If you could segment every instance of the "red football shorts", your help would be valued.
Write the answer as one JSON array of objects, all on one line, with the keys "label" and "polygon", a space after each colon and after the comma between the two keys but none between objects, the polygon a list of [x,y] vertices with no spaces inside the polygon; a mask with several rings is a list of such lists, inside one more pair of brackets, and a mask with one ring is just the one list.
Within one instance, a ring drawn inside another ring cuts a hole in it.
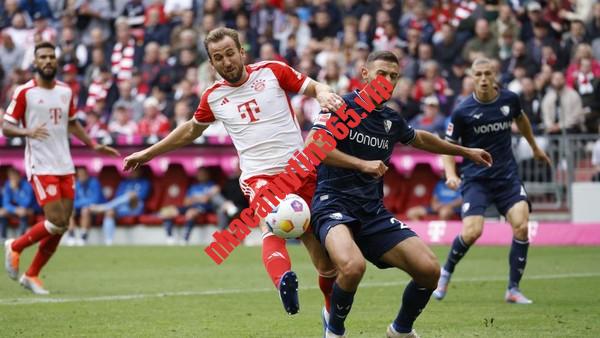
[{"label": "red football shorts", "polygon": [[[261,189],[269,184],[276,178],[276,175],[258,175],[249,178],[241,182],[241,187],[242,191],[250,203],[251,203],[254,197],[258,196]],[[292,191],[292,193],[297,194],[305,200],[310,208],[312,200],[316,187],[316,172],[312,171],[308,176],[304,178],[301,186],[296,191]]]},{"label": "red football shorts", "polygon": [[33,175],[30,181],[32,187],[38,204],[43,207],[45,204],[62,199],[69,199],[73,200],[75,195],[75,174],[70,174],[68,175],[55,176],[53,175]]}]

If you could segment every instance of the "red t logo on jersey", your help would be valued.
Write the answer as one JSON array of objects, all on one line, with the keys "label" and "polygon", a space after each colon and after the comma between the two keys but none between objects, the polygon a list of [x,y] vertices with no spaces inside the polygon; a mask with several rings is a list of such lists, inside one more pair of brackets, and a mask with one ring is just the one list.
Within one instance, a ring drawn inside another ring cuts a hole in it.
[{"label": "red t logo on jersey", "polygon": [[62,117],[62,109],[60,108],[50,108],[49,111],[50,113],[50,117],[54,124],[58,124],[58,122]]},{"label": "red t logo on jersey", "polygon": [[260,109],[255,99],[251,100],[237,106],[242,118],[245,119],[248,115],[250,119],[250,122],[254,122],[258,120],[259,119],[255,117],[255,114],[259,113]]}]

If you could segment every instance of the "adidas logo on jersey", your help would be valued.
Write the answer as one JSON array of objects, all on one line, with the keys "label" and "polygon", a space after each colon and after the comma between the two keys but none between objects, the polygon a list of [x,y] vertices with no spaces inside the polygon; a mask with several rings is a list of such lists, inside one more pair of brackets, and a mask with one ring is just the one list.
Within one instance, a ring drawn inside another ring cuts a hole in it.
[{"label": "adidas logo on jersey", "polygon": [[221,101],[220,105],[222,106],[230,102],[229,101],[226,97]]}]

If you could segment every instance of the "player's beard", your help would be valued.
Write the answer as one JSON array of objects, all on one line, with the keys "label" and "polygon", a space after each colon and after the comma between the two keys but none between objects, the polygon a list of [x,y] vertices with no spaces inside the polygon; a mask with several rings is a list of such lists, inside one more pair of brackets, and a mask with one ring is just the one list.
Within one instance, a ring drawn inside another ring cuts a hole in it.
[{"label": "player's beard", "polygon": [[45,72],[44,69],[37,69],[37,72],[42,79],[46,81],[50,81],[54,80],[55,77],[57,72],[57,68],[53,67],[50,72]]},{"label": "player's beard", "polygon": [[[236,68],[233,73],[226,73],[224,70],[223,74],[220,74],[224,79],[230,83],[236,83],[241,80],[241,79],[243,75],[243,65],[242,67]],[[232,74],[234,75],[229,75]]]}]

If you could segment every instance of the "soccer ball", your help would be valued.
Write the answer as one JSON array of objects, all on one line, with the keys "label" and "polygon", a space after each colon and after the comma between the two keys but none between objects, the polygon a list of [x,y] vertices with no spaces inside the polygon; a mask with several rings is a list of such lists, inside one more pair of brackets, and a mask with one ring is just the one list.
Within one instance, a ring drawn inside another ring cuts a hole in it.
[{"label": "soccer ball", "polygon": [[310,210],[305,200],[299,196],[294,194],[288,194],[281,202],[266,218],[266,223],[270,231],[277,236],[286,239],[300,237],[307,229],[310,223]]}]

